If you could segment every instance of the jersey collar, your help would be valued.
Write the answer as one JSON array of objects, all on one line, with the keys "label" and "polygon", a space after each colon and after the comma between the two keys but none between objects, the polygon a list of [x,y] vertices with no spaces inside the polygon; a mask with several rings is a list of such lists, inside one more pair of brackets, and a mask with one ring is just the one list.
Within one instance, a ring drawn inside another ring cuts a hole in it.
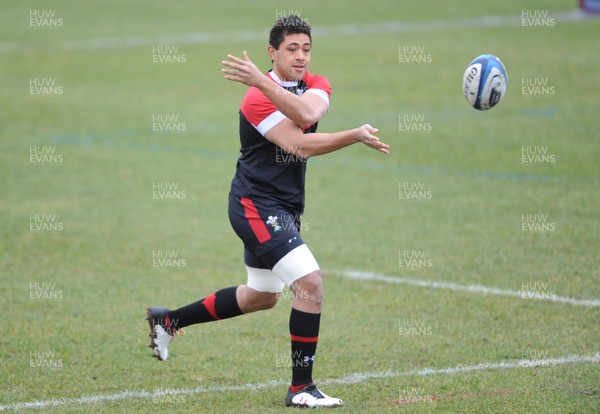
[{"label": "jersey collar", "polygon": [[282,81],[275,73],[272,69],[268,72],[268,73],[271,78],[282,87],[297,87],[298,85],[298,81]]}]

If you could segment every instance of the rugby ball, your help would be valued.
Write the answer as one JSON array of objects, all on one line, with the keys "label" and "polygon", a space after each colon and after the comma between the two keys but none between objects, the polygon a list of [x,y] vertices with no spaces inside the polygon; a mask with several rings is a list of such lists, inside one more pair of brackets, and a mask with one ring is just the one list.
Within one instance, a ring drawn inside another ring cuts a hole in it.
[{"label": "rugby ball", "polygon": [[485,54],[476,58],[470,62],[463,76],[463,93],[466,99],[473,108],[480,110],[489,110],[501,101],[506,92],[508,80],[506,69],[498,57],[490,54]]}]

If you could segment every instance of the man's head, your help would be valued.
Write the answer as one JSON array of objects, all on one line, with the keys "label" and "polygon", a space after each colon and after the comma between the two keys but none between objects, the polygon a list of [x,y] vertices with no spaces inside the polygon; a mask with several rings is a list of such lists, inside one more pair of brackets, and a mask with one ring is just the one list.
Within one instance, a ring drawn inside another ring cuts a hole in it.
[{"label": "man's head", "polygon": [[267,49],[270,57],[273,63],[273,69],[277,75],[283,80],[301,80],[304,76],[308,68],[310,61],[310,53],[312,42],[310,24],[296,15],[291,15],[277,20],[270,33],[269,44]]},{"label": "man's head", "polygon": [[269,45],[273,46],[274,49],[278,50],[286,35],[291,34],[306,34],[311,42],[311,28],[307,21],[296,15],[291,15],[289,16],[279,18],[271,30],[269,38]]}]

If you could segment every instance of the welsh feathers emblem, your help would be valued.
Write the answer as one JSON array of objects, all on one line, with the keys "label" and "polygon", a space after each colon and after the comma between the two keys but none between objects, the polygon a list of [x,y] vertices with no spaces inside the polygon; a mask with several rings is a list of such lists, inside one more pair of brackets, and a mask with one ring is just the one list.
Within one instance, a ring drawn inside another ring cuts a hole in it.
[{"label": "welsh feathers emblem", "polygon": [[278,217],[276,216],[269,216],[267,222],[266,220],[266,224],[271,226],[272,227],[274,232],[276,232],[282,230],[282,226],[279,224]]}]

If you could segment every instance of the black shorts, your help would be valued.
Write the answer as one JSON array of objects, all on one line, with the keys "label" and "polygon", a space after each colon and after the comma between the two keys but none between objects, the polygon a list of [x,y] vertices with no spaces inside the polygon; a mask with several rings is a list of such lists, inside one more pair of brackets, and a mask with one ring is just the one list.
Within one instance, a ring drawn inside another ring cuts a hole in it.
[{"label": "black shorts", "polygon": [[230,194],[228,212],[231,225],[244,244],[244,261],[247,266],[264,269],[272,269],[275,264],[288,253],[304,243],[300,235],[300,216],[281,207],[267,206],[259,201],[244,197],[240,197]]}]

